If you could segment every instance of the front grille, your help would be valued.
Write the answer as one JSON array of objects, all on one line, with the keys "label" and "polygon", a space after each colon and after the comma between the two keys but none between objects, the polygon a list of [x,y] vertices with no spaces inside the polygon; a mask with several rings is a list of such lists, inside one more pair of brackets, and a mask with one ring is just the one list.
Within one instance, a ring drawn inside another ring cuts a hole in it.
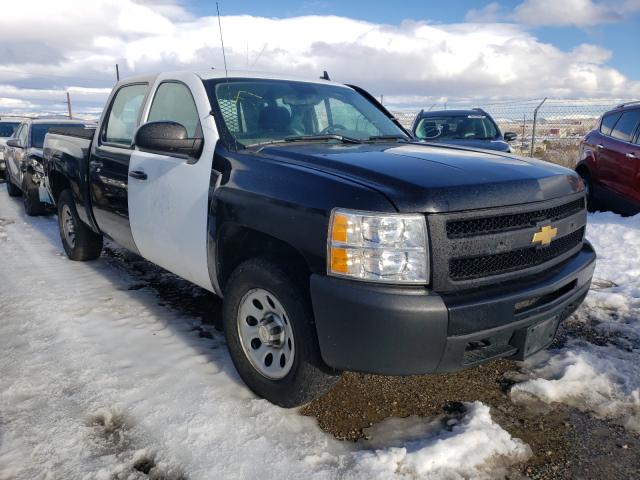
[{"label": "front grille", "polygon": [[448,221],[446,226],[447,238],[461,238],[505,232],[524,228],[534,226],[539,222],[544,220],[552,221],[567,217],[584,209],[584,198],[573,201],[565,204],[539,210],[512,214],[477,218]]},{"label": "front grille", "polygon": [[584,226],[567,235],[552,241],[548,247],[538,247],[534,246],[501,253],[472,257],[450,259],[449,264],[449,275],[452,280],[459,281],[491,276],[532,267],[542,264],[571,250],[582,242],[584,234]]}]

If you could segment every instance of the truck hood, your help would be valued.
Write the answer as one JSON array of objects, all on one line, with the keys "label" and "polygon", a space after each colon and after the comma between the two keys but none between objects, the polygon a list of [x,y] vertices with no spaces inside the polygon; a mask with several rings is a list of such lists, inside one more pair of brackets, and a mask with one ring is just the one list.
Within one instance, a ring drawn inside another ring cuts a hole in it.
[{"label": "truck hood", "polygon": [[446,212],[520,204],[552,199],[578,192],[582,187],[579,177],[571,170],[539,160],[445,145],[440,146],[415,143],[371,144],[350,145],[314,143],[273,144],[262,148],[255,153],[271,160],[297,164],[329,173],[366,185],[384,194],[400,212]]}]

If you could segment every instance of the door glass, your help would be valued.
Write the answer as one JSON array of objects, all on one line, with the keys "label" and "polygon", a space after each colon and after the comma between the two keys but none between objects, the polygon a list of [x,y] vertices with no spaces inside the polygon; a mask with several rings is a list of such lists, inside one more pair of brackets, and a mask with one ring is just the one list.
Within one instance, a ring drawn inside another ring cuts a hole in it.
[{"label": "door glass", "polygon": [[147,89],[147,84],[136,84],[122,87],[117,93],[112,103],[103,139],[105,142],[122,144],[127,146],[131,145],[136,129],[140,111]]},{"label": "door glass", "polygon": [[621,114],[619,111],[615,113],[611,113],[603,116],[600,128],[600,132],[606,135],[610,135],[613,127]]},{"label": "door glass", "polygon": [[18,139],[19,139],[21,145],[26,147],[27,145],[28,129],[28,125],[24,123],[18,135]]},{"label": "door glass", "polygon": [[637,126],[640,121],[640,109],[636,110],[631,110],[623,113],[611,132],[611,136],[618,139],[628,142],[630,142]]},{"label": "door glass", "polygon": [[190,138],[195,137],[200,125],[199,118],[196,106],[192,96],[189,90],[185,85],[175,82],[167,82],[161,84],[157,90],[151,107],[147,121],[171,121],[179,123],[185,127]]}]

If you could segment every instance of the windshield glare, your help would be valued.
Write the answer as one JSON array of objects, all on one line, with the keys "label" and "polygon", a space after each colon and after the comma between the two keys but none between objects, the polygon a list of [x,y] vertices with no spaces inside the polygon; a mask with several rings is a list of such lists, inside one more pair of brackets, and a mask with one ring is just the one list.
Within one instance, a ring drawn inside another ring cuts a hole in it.
[{"label": "windshield glare", "polygon": [[242,147],[278,141],[293,137],[325,135],[338,135],[359,140],[367,140],[371,137],[385,135],[408,138],[404,132],[363,96],[350,88],[331,85],[301,82],[276,80],[251,79],[243,80],[215,81],[214,98],[211,103],[217,107],[227,130],[237,144]]},{"label": "windshield glare", "polygon": [[476,115],[458,115],[425,117],[420,120],[416,128],[416,136],[420,139],[432,141],[449,140],[483,140],[494,139],[498,137],[498,132],[493,122],[485,115],[478,114]]}]

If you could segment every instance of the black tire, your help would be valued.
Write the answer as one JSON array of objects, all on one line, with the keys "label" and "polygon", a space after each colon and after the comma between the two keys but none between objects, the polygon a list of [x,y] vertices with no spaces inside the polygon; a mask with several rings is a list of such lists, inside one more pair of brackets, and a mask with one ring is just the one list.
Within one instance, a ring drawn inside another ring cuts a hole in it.
[{"label": "black tire", "polygon": [[7,185],[7,191],[10,197],[17,197],[21,195],[22,193],[21,189],[14,184],[12,180],[8,165],[7,166],[5,172],[5,178]]},{"label": "black tire", "polygon": [[594,212],[601,208],[599,201],[594,196],[593,184],[590,173],[584,169],[580,169],[577,173],[579,174],[583,181],[585,185],[587,202],[587,208],[589,212]]},{"label": "black tire", "polygon": [[[57,202],[58,214],[58,221],[61,240],[66,253],[70,259],[78,261],[84,261],[93,260],[99,257],[103,247],[103,237],[90,229],[87,225],[82,222],[78,216],[71,191],[67,189],[61,192]],[[66,221],[70,222],[70,225],[73,229],[74,237],[72,240],[67,234],[65,229],[70,227],[64,225]]]},{"label": "black tire", "polygon": [[45,214],[47,210],[46,205],[41,202],[40,203],[38,186],[34,184],[31,173],[25,172],[23,176],[22,190],[23,194],[23,201],[26,213],[30,216],[36,216]]},{"label": "black tire", "polygon": [[[290,408],[306,404],[329,390],[339,378],[339,373],[327,367],[321,359],[308,289],[304,281],[299,279],[295,272],[285,267],[283,263],[264,258],[254,258],[243,263],[232,273],[226,287],[223,308],[223,319],[225,335],[232,360],[240,376],[250,389],[259,396],[281,407]],[[253,366],[242,346],[238,324],[239,308],[246,295],[254,289],[262,289],[271,293],[284,308],[293,332],[295,352],[291,368],[284,378],[275,380],[266,377]]]}]

